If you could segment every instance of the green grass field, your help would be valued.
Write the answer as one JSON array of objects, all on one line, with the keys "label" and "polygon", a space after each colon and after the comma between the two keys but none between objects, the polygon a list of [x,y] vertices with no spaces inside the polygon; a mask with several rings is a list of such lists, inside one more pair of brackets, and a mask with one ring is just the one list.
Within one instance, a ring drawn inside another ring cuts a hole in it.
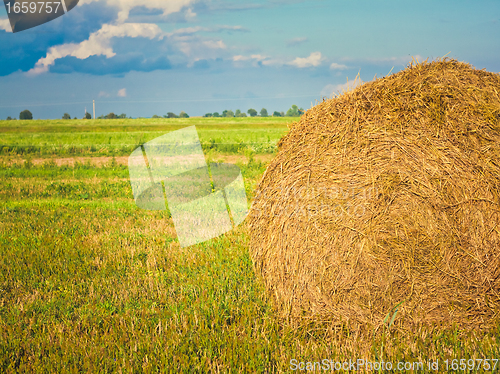
[{"label": "green grass field", "polygon": [[[110,373],[119,372],[254,373],[293,372],[294,362],[320,362],[324,359],[340,362],[362,360],[391,362],[395,369],[398,362],[423,362],[422,371],[415,363],[410,370],[393,372],[489,372],[484,361],[474,361],[472,370],[470,360],[499,359],[500,329],[468,331],[435,327],[402,331],[391,325],[360,336],[347,328],[333,332],[327,322],[313,322],[296,325],[276,318],[272,304],[252,266],[245,223],[225,235],[188,248],[180,248],[169,212],[144,211],[135,207],[125,158],[137,145],[170,131],[196,124],[207,160],[224,160],[238,164],[242,171],[249,199],[276,148],[277,140],[286,133],[290,118],[244,118],[240,119],[192,118],[186,119],[0,121],[0,314],[0,372],[64,373],[69,372]],[[428,367],[430,361],[439,361],[438,371]]]},{"label": "green grass field", "polygon": [[277,142],[287,128],[287,123],[291,122],[291,118],[281,117],[268,117],[266,118],[201,118],[179,119],[128,119],[102,120],[68,120],[8,121],[0,121],[0,150],[4,154],[54,154],[65,155],[69,154],[102,155],[128,155],[136,146],[168,132],[188,126],[196,125],[204,150],[212,149],[223,152],[237,152],[247,147],[258,153],[273,153]]}]

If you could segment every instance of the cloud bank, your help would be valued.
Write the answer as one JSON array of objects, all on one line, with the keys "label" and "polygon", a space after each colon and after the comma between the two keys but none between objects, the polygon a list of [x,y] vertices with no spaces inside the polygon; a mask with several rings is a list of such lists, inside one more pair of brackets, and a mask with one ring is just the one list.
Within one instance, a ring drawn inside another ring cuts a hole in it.
[{"label": "cloud bank", "polygon": [[316,67],[320,65],[324,59],[321,53],[319,52],[312,52],[309,57],[304,58],[300,58],[298,57],[291,62],[289,64],[299,68],[313,67]]},{"label": "cloud bank", "polygon": [[[159,26],[153,23],[127,23],[131,10],[137,7],[144,7],[148,9],[159,9],[163,15],[167,15],[184,10],[194,17],[193,12],[187,7],[196,0],[114,0],[80,0],[80,6],[94,2],[96,6],[100,4],[117,8],[116,22],[103,24],[99,30],[94,32],[85,40],[79,43],[67,43],[50,47],[45,57],[40,58],[32,69],[27,72],[27,76],[33,76],[48,72],[51,67],[59,60],[69,57],[73,57],[79,60],[84,60],[94,56],[104,56],[109,60],[118,54],[113,50],[112,41],[118,38],[141,38],[154,39],[161,41],[164,37],[169,35],[161,30]],[[209,49],[225,48],[222,41],[204,41],[205,45]],[[189,54],[189,47],[180,45],[184,53]],[[198,30],[184,31],[188,33],[194,33]]]},{"label": "cloud bank", "polygon": [[0,19],[0,30],[3,30],[7,32],[12,32],[12,29],[10,23],[8,19]]},{"label": "cloud bank", "polygon": [[36,64],[34,68],[28,71],[28,75],[36,75],[47,72],[50,66],[54,64],[56,60],[69,56],[75,57],[79,59],[85,59],[91,56],[98,56],[103,55],[110,58],[116,55],[109,43],[113,37],[129,37],[133,38],[142,37],[151,39],[156,38],[162,39],[162,31],[157,25],[151,24],[136,24],[126,23],[128,24],[114,25],[106,24],[98,31],[90,35],[89,39],[77,44],[76,43],[64,44],[59,46],[51,47],[45,57],[40,59]]}]

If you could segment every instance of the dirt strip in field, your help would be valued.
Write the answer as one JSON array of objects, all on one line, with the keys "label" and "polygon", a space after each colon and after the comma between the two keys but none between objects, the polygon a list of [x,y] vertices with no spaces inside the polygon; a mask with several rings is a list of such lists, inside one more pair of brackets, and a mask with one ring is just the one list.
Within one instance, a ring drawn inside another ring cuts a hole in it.
[{"label": "dirt strip in field", "polygon": [[[105,165],[109,165],[112,161],[113,157],[105,156],[98,157],[75,157],[55,158],[51,157],[31,159],[31,162],[36,166],[52,161],[58,166],[73,166],[77,163],[84,164],[89,163],[96,166],[101,167]],[[248,157],[241,155],[216,155],[211,160],[211,162],[216,162],[220,161],[235,164],[239,162],[248,163]],[[2,156],[0,159],[0,163],[9,165],[23,163],[27,160],[25,158]],[[267,163],[274,157],[270,154],[265,154],[263,155],[254,155],[254,160]],[[114,157],[118,165],[128,165],[128,156],[117,156],[119,157]]]}]

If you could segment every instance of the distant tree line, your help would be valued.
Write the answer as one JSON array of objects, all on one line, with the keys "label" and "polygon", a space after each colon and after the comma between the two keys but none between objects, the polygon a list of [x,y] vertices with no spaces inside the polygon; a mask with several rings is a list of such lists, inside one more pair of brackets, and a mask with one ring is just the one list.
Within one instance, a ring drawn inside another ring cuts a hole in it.
[{"label": "distant tree line", "polygon": [[173,112],[169,112],[165,115],[161,116],[159,116],[155,114],[152,118],[189,118],[189,116],[186,112],[182,111],[181,111],[179,115],[177,115],[174,113]]},{"label": "distant tree line", "polygon": [[[234,112],[231,110],[224,110],[220,115],[218,112],[210,113],[206,113],[203,117],[247,117],[247,114],[238,109]],[[286,117],[284,116],[292,117],[296,117],[300,116],[304,113],[304,109],[302,108],[299,109],[297,105],[293,105],[286,113],[282,112],[274,111],[272,117]],[[259,113],[256,109],[251,108],[246,111],[250,117],[256,117]],[[260,117],[267,117],[269,116],[268,112],[266,108],[262,108],[260,112]]]},{"label": "distant tree line", "polygon": [[[260,117],[268,117],[269,115],[267,109],[263,107],[259,112],[251,107],[246,113],[238,109],[234,112],[231,110],[224,110],[220,115],[218,112],[210,113],[206,113],[203,117],[247,117],[247,112],[250,117],[257,117],[260,113]],[[296,117],[301,116],[304,112],[303,108],[299,109],[297,105],[293,105],[286,113],[276,111],[271,115],[274,117]],[[177,116],[174,112],[169,112],[165,115],[161,116],[155,114],[151,118],[189,118],[189,116],[186,112],[182,111]],[[125,113],[118,115],[112,112],[108,114],[99,116],[98,119],[114,119],[127,118]],[[32,113],[26,109],[21,112],[19,116],[19,120],[29,120],[33,119]],[[70,114],[64,113],[61,119],[71,119]],[[91,119],[92,117],[90,113],[86,112],[83,119]],[[17,118],[12,118],[9,116],[6,120],[14,120]],[[74,119],[78,119],[75,116]]]},{"label": "distant tree line", "polygon": [[116,114],[112,112],[106,115],[102,115],[97,118],[100,119],[118,119],[127,118],[127,117],[125,113],[119,114],[121,115],[116,115]]},{"label": "distant tree line", "polygon": [[[92,117],[90,113],[86,112],[83,118],[84,119],[91,119]],[[71,118],[70,114],[66,113],[64,113],[64,116],[63,114],[62,119],[71,119]],[[77,119],[77,117],[72,118],[75,119]]]},{"label": "distant tree line", "polygon": [[[22,110],[24,111],[20,112],[19,119],[22,120],[32,120],[33,118],[33,117],[32,113],[28,110]],[[9,116],[5,119],[8,120],[16,120],[15,116],[14,118],[13,118]]]}]

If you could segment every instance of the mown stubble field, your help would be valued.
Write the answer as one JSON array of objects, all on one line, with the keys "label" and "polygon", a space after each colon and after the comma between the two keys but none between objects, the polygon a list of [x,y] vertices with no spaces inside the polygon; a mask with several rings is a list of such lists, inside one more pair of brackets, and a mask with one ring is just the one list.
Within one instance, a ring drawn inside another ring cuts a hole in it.
[{"label": "mown stubble field", "polygon": [[248,234],[245,224],[218,238],[187,248],[179,247],[170,213],[140,210],[134,203],[126,161],[134,147],[169,131],[196,124],[207,161],[224,161],[238,164],[242,171],[250,204],[257,183],[276,150],[276,143],[286,131],[291,118],[211,119],[74,120],[60,121],[0,121],[0,372],[191,372],[236,373],[291,372],[291,359],[301,362],[355,360],[424,362],[424,372],[437,372],[427,369],[427,362],[440,360],[440,373],[446,359],[499,359],[499,329],[488,331],[443,330],[438,327],[401,331],[390,326],[365,335],[353,335],[348,326],[340,331],[332,331],[327,322],[313,322],[297,326],[278,319],[273,312],[272,303],[254,270],[248,251]]}]

